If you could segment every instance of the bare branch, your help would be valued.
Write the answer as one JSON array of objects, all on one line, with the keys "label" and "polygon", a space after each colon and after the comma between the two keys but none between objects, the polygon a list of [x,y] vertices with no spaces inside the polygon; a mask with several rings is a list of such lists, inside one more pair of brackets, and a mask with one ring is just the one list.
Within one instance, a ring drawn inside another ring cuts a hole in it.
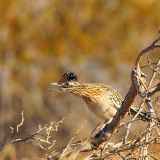
[{"label": "bare branch", "polygon": [[43,126],[39,125],[39,129],[35,132],[34,133],[27,136],[23,138],[18,138],[14,140],[11,141],[11,143],[24,142],[31,142],[35,141],[39,146],[41,149],[48,150],[53,147],[56,141],[53,139],[52,134],[53,132],[57,132],[60,124],[63,123],[63,119],[64,119],[63,117],[60,121],[56,122],[50,122],[50,124],[47,124],[42,127]]},{"label": "bare branch", "polygon": [[[114,117],[113,118],[111,122],[106,124],[104,128],[98,132],[94,138],[93,138],[92,142],[93,146],[97,147],[101,144],[109,140],[111,136],[114,132],[122,119],[124,118],[128,111],[136,96],[139,91],[139,89],[137,93],[137,89],[144,87],[144,86],[141,85],[144,83],[139,83],[138,85],[136,80],[135,82],[135,76],[137,80],[138,79],[142,82],[144,81],[140,79],[144,77],[140,69],[140,65],[139,64],[140,60],[143,55],[151,50],[153,50],[156,48],[160,48],[160,45],[158,44],[156,44],[160,41],[160,37],[159,37],[149,46],[140,52],[136,60],[135,66],[135,70],[133,70],[131,76],[132,82],[129,90],[127,94],[121,107]],[[145,90],[147,89],[145,88],[144,88]],[[134,74],[136,73],[137,75]],[[137,76],[138,74],[138,77]]]},{"label": "bare branch", "polygon": [[[19,124],[16,125],[16,129],[15,129],[15,127],[11,126],[9,127],[11,129],[11,134],[13,134],[14,133],[14,131],[18,133],[19,132],[19,128],[22,126],[23,126],[24,122],[25,119],[24,119],[24,113],[23,113],[23,110],[21,111],[21,120]],[[16,131],[15,130],[16,130]]]},{"label": "bare branch", "polygon": [[[144,54],[155,49],[160,48],[160,36],[150,45],[140,52],[136,60],[135,67],[131,73],[131,78],[132,82],[123,102],[121,107],[111,121],[104,125],[104,127],[92,138],[86,138],[85,140],[79,141],[75,143],[72,143],[72,139],[66,147],[56,150],[45,156],[42,160],[49,160],[58,159],[64,157],[70,153],[74,152],[76,149],[76,155],[81,152],[86,152],[93,151],[89,159],[99,158],[100,159],[104,159],[112,155],[117,155],[123,159],[127,158],[125,157],[134,156],[132,152],[136,150],[141,151],[138,156],[142,159],[146,160],[150,157],[155,158],[150,153],[148,149],[149,144],[160,144],[160,123],[156,123],[158,119],[155,115],[154,107],[152,102],[154,101],[151,98],[155,93],[160,91],[160,83],[158,83],[154,89],[151,89],[152,83],[156,75],[159,75],[159,71],[157,71],[160,66],[158,61],[157,63],[153,63],[152,64],[150,60],[146,66],[148,66],[152,69],[153,73],[149,81],[148,86],[146,80],[146,75],[142,71],[143,66],[140,67],[140,61]],[[144,106],[148,105],[147,106],[149,112],[145,113],[145,119],[147,119],[146,123],[147,125],[146,130],[142,133],[137,135],[132,141],[128,141],[128,136],[131,130],[131,126],[141,112]],[[134,99],[138,94],[141,98],[141,102],[136,114],[131,120],[127,122],[122,124],[121,121],[125,116],[128,112],[130,107],[134,101]],[[124,139],[117,143],[111,144],[108,142],[115,131],[126,124],[127,128],[126,135],[125,134]],[[151,66],[156,64],[156,67]],[[149,117],[148,119],[147,114]]]},{"label": "bare branch", "polygon": [[17,126],[17,132],[19,132],[19,127],[23,126],[24,120],[24,114],[22,109],[21,116],[21,121]]},{"label": "bare branch", "polygon": [[160,41],[160,37],[158,37],[153,43],[141,51],[138,56],[136,60],[135,67],[137,68],[141,59],[142,56],[152,50],[157,49],[155,48],[160,48],[160,44],[158,44]]}]

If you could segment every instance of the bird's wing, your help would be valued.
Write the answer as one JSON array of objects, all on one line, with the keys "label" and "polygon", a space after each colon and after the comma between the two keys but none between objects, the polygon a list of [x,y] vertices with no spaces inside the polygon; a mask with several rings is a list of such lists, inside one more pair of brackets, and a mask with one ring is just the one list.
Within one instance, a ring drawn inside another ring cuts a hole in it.
[{"label": "bird's wing", "polygon": [[113,89],[111,87],[108,92],[109,92],[110,96],[111,103],[113,104],[116,109],[119,109],[121,107],[123,100],[122,96],[119,94],[121,93],[119,93]]}]

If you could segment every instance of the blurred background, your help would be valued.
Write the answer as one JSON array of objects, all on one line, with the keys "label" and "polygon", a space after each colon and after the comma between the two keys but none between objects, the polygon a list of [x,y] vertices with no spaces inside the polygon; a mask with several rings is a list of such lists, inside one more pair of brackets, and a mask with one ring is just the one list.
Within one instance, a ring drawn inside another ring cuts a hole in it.
[{"label": "blurred background", "polygon": [[[139,51],[153,41],[157,36],[160,23],[160,1],[156,0],[132,0],[128,1],[118,0],[80,0],[82,1],[66,0],[0,0],[0,155],[2,160],[8,157],[13,157],[10,159],[36,159],[47,152],[29,143],[7,144],[11,139],[23,137],[36,131],[39,124],[43,125],[52,121],[58,121],[63,117],[65,117],[64,123],[60,127],[58,131],[54,136],[56,143],[55,148],[67,144],[74,133],[87,121],[84,127],[77,137],[77,139],[82,139],[89,135],[99,121],[87,108],[85,103],[80,99],[69,94],[65,94],[58,92],[50,92],[48,84],[52,82],[57,82],[63,73],[67,71],[75,72],[78,76],[80,82],[94,82],[105,83],[112,86],[116,89],[124,96],[130,84],[130,72],[134,65],[135,59]],[[10,126],[14,126],[21,121],[21,110],[23,110],[25,119],[24,124],[20,129],[19,133],[11,135]],[[155,54],[155,60],[159,56]]]}]

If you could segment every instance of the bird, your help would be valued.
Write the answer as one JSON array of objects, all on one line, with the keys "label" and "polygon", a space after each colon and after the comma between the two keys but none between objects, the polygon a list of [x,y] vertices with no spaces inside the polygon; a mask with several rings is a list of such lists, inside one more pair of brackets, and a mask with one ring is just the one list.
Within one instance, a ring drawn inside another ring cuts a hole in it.
[{"label": "bird", "polygon": [[[67,72],[63,74],[60,79],[57,83],[50,83],[50,84],[53,88],[50,90],[58,90],[64,92],[68,92],[83,99],[86,103],[89,109],[98,117],[106,122],[108,122],[113,118],[116,113],[120,108],[124,100],[120,93],[114,89],[110,86],[104,84],[98,83],[81,83],[78,81],[78,77],[75,73],[71,72]],[[150,118],[145,115],[147,114],[141,111],[139,115],[139,117],[143,120],[150,120],[148,119]],[[129,114],[130,113],[134,115],[138,112],[138,109],[136,108],[130,108]]]}]

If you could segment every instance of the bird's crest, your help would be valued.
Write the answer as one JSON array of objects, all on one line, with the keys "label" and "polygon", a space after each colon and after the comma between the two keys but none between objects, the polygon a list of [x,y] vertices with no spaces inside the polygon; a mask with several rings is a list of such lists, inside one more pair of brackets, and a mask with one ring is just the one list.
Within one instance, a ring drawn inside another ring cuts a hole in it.
[{"label": "bird's crest", "polygon": [[77,75],[75,73],[71,72],[67,72],[65,73],[64,73],[60,80],[59,79],[58,84],[66,83],[72,81],[78,81]]}]

